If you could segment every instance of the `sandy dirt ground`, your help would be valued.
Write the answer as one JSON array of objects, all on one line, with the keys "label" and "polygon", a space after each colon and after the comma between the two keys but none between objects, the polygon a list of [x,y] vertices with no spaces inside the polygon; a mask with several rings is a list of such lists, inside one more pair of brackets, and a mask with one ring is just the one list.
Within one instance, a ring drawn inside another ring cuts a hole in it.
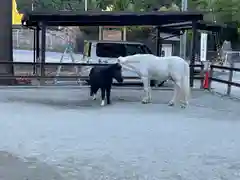
[{"label": "sandy dirt ground", "polygon": [[105,179],[126,180],[157,180],[161,179],[178,180],[202,180],[223,179],[240,180],[240,145],[239,133],[240,125],[239,101],[230,99],[226,97],[220,97],[204,91],[193,91],[191,96],[190,105],[187,109],[182,109],[178,106],[168,108],[167,103],[173,92],[166,90],[153,90],[153,103],[146,105],[140,103],[142,94],[140,90],[114,88],[112,94],[112,105],[100,108],[100,100],[92,101],[87,88],[66,88],[57,87],[53,88],[0,88],[0,107],[1,111],[0,130],[0,179],[7,180],[44,180],[49,179],[80,180],[101,180]]}]

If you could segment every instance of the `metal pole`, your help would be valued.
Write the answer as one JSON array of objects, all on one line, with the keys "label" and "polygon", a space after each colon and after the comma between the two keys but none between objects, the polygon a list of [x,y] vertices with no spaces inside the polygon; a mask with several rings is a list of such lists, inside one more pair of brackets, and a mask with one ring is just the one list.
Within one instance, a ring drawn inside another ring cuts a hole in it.
[{"label": "metal pole", "polygon": [[209,79],[209,87],[208,89],[210,92],[211,88],[212,81],[213,73],[213,67],[214,66],[210,65]]},{"label": "metal pole", "polygon": [[16,32],[17,36],[16,41],[17,39],[17,48],[19,48],[19,29],[17,29]]},{"label": "metal pole", "polygon": [[122,37],[123,41],[126,41],[126,35],[127,31],[126,26],[124,26],[123,31],[123,39]]},{"label": "metal pole", "polygon": [[[187,38],[187,34],[185,31],[184,34],[180,36],[180,57],[183,57],[181,58],[186,59],[186,48]],[[181,10],[183,11],[187,11],[188,7],[188,0],[181,0]]]},{"label": "metal pole", "polygon": [[84,10],[87,11],[88,9],[88,0],[84,0]]},{"label": "metal pole", "polygon": [[103,39],[102,26],[99,26],[99,40],[102,40]]},{"label": "metal pole", "polygon": [[32,0],[31,6],[31,10],[34,11],[34,0]]},{"label": "metal pole", "polygon": [[[33,62],[36,63],[36,33],[37,35],[36,31],[38,30],[34,29],[33,34],[34,34],[33,41]],[[36,74],[36,69],[37,71],[36,64],[34,64],[33,67],[33,74],[37,75]],[[34,0],[32,0],[31,6],[31,10],[34,11]]]},{"label": "metal pole", "polygon": [[35,41],[36,45],[36,61],[38,64],[36,66],[36,75],[40,75],[39,68],[40,70],[39,66],[40,60],[40,28],[38,25],[36,28],[35,34],[36,33],[35,37],[36,39],[36,43]]},{"label": "metal pole", "polygon": [[[42,78],[45,77],[45,58],[46,42],[46,25],[42,23],[41,24],[41,76]],[[43,85],[45,81],[44,80],[46,79],[43,79],[40,81],[42,85]]]},{"label": "metal pole", "polygon": [[160,26],[158,26],[156,30],[157,30],[156,35],[156,54],[157,56],[161,56],[162,48],[161,36],[159,35],[161,35],[160,32]]},{"label": "metal pole", "polygon": [[[33,62],[36,63],[36,29],[34,29],[33,34],[34,34],[33,41]],[[33,67],[33,74],[36,74],[36,64],[34,64]]]},{"label": "metal pole", "polygon": [[190,67],[190,87],[193,87],[194,85],[194,70],[195,58],[196,48],[197,28],[197,23],[198,22],[194,21],[192,23],[192,32],[193,30],[192,37],[192,43],[191,52]]},{"label": "metal pole", "polygon": [[[234,68],[234,62],[232,61],[232,57],[229,61],[230,63],[230,68],[231,68],[229,73],[228,82],[232,82],[233,76],[233,72],[232,68]],[[228,84],[227,89],[227,95],[229,96],[231,93],[231,86],[232,88],[231,84]]]},{"label": "metal pole", "polygon": [[200,85],[200,89],[203,89],[204,81],[204,64],[202,64],[201,67],[201,72],[200,73],[201,79],[200,83],[201,81]]}]

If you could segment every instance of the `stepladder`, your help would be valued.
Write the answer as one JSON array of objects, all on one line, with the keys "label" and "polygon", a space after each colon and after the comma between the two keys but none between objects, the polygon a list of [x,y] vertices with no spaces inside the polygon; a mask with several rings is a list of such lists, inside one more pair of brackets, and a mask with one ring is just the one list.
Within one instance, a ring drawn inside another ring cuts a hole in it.
[{"label": "stepladder", "polygon": [[[63,68],[62,67],[65,62],[68,63],[70,59],[72,63],[77,63],[74,57],[73,52],[73,44],[69,42],[68,43],[60,59],[60,64],[62,64],[57,67],[56,77],[55,75],[54,83],[56,84],[60,81],[58,80]],[[79,77],[77,78],[76,78],[77,84],[81,84],[82,83],[80,77],[80,73],[79,68],[76,64],[76,66],[73,66],[74,72],[76,77],[77,76]]]}]

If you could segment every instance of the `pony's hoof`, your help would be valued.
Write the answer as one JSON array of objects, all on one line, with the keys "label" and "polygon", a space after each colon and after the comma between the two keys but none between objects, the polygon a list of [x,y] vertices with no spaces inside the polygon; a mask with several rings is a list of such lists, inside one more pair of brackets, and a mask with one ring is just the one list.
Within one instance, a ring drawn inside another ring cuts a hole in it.
[{"label": "pony's hoof", "polygon": [[168,106],[174,106],[176,104],[174,102],[170,101],[168,104]]},{"label": "pony's hoof", "polygon": [[142,104],[149,104],[150,102],[151,101],[143,100],[142,99]]},{"label": "pony's hoof", "polygon": [[105,102],[103,100],[101,103],[101,106],[104,106],[105,104]]},{"label": "pony's hoof", "polygon": [[187,106],[187,104],[182,104],[179,106],[183,109],[185,109]]},{"label": "pony's hoof", "polygon": [[93,95],[93,96],[92,100],[96,100],[96,95]]},{"label": "pony's hoof", "polygon": [[188,102],[183,101],[181,102],[180,103],[180,107],[184,109],[188,106]]}]

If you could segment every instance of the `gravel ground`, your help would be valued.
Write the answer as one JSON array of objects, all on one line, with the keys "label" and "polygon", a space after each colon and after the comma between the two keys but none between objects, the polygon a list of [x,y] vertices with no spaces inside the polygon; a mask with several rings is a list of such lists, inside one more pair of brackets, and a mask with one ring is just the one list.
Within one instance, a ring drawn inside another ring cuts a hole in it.
[{"label": "gravel ground", "polygon": [[[153,104],[144,105],[140,103],[142,93],[138,90],[121,89],[114,89],[112,95],[112,105],[100,108],[100,100],[92,101],[88,95],[88,89],[46,88],[27,89],[21,88],[6,88],[0,90],[0,106],[1,110],[0,131],[0,177],[5,180],[35,179],[41,175],[39,179],[43,180],[56,178],[70,180],[92,180],[109,179],[124,180],[128,179],[135,180],[153,180],[158,179],[183,180],[204,180],[223,179],[240,180],[240,146],[239,131],[240,127],[239,116],[239,102],[201,91],[193,91],[189,107],[185,109],[178,107],[168,107],[167,103],[173,92],[165,90],[153,90]],[[30,163],[34,163],[34,168],[30,168]]]},{"label": "gravel ground", "polygon": [[61,180],[63,179],[56,169],[44,163],[38,161],[37,159],[33,158],[28,158],[22,159],[14,155],[4,151],[0,151],[0,179],[3,180],[41,180],[46,179],[57,180]]}]

